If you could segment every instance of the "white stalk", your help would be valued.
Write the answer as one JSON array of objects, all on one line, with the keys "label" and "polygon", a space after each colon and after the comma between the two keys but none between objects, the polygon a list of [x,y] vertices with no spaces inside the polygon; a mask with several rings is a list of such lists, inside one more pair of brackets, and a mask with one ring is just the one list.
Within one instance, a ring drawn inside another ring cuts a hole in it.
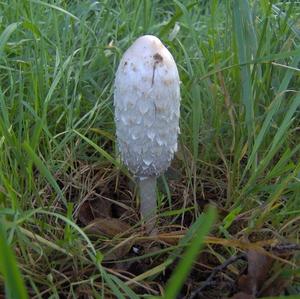
[{"label": "white stalk", "polygon": [[145,220],[145,227],[147,232],[150,233],[153,229],[155,226],[156,218],[157,214],[156,193],[156,177],[149,177],[145,178],[140,178],[139,180],[140,198],[140,212],[144,222]]}]

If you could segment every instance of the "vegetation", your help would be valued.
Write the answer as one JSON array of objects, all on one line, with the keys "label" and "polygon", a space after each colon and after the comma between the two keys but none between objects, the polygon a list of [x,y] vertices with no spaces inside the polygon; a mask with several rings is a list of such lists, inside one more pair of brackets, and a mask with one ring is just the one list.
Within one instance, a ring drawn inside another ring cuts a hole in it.
[{"label": "vegetation", "polygon": [[[299,255],[300,171],[300,96],[299,92],[300,32],[299,24],[300,4],[296,1],[251,0],[227,1],[161,1],[23,0],[1,0],[0,5],[0,223],[0,296],[5,292],[11,298],[26,298],[25,286],[29,298],[137,298],[151,296],[173,298],[180,292],[179,298],[222,298],[232,296],[240,291],[245,295],[240,276],[254,288],[251,298],[273,295],[297,295],[300,291]],[[151,237],[143,234],[138,212],[138,200],[134,180],[121,163],[116,151],[112,102],[114,75],[121,55],[136,38],[144,34],[154,34],[162,40],[176,59],[182,83],[180,147],[171,167],[158,183],[159,203],[159,218],[158,235]],[[216,272],[230,258],[241,254],[241,258]]]}]

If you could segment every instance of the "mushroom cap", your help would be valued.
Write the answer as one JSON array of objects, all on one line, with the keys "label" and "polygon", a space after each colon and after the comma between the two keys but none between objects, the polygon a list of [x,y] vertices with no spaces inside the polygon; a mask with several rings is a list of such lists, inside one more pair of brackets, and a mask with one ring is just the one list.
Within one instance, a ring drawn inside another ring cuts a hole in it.
[{"label": "mushroom cap", "polygon": [[177,149],[177,136],[179,132],[180,100],[180,82],[177,68],[174,60],[171,54],[157,37],[149,35],[145,35],[137,39],[127,50],[124,54],[121,60],[116,73],[115,82],[114,100],[117,143],[123,161],[127,166],[136,176],[143,177],[157,176],[166,170],[170,165],[172,159]]}]

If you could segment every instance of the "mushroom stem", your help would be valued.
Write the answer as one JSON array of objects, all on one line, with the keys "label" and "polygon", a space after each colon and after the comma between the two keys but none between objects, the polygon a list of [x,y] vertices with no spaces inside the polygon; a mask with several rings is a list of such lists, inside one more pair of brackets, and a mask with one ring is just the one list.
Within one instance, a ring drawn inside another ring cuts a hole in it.
[{"label": "mushroom stem", "polygon": [[153,177],[139,178],[140,200],[140,209],[141,215],[143,219],[145,222],[145,227],[147,232],[150,233],[154,228],[156,220],[157,209],[156,196],[156,178],[154,175]]}]

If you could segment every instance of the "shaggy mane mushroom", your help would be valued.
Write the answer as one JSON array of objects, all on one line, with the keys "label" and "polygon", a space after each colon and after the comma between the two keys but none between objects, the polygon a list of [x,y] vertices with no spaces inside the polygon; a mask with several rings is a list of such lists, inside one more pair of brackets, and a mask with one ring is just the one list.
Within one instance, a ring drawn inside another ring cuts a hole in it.
[{"label": "shaggy mane mushroom", "polygon": [[114,99],[117,142],[119,151],[122,159],[129,169],[137,178],[140,190],[140,212],[146,223],[146,228],[149,233],[154,228],[157,205],[156,200],[156,178],[168,168],[177,149],[177,138],[179,131],[180,101],[180,81],[176,64],[171,54],[156,36],[146,35],[139,38],[127,49],[122,58],[116,73]]}]

